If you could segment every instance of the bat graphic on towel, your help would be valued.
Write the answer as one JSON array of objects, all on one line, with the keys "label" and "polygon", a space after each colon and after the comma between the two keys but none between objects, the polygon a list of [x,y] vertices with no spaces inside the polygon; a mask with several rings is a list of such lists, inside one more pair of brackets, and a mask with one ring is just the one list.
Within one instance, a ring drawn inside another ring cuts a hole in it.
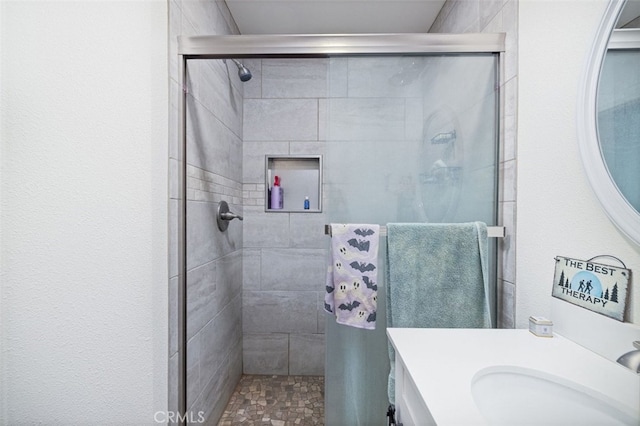
[{"label": "bat graphic on towel", "polygon": [[366,276],[363,276],[362,279],[363,281],[366,285],[366,287],[372,290],[377,291],[378,288],[377,285]]},{"label": "bat graphic on towel", "polygon": [[364,273],[365,272],[372,271],[376,269],[376,266],[371,263],[363,262],[357,262],[355,261],[351,263],[350,264],[351,267]]},{"label": "bat graphic on towel", "polygon": [[355,308],[358,307],[361,303],[357,301],[353,301],[352,303],[343,303],[338,306],[340,308],[338,309],[351,311]]},{"label": "bat graphic on towel", "polygon": [[366,240],[362,240],[354,238],[351,239],[347,241],[349,245],[359,250],[360,251],[367,251],[368,253],[370,246],[370,242]]},{"label": "bat graphic on towel", "polygon": [[357,235],[359,235],[365,237],[371,235],[373,235],[375,232],[371,229],[357,229],[353,232]]}]

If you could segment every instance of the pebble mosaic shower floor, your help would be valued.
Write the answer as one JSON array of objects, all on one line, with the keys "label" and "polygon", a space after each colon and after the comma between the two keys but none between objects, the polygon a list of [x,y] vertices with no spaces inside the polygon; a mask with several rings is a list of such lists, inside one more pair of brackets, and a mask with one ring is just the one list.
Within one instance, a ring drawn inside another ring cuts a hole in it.
[{"label": "pebble mosaic shower floor", "polygon": [[324,425],[324,376],[283,376],[245,375],[241,379],[228,404],[217,426],[252,425],[268,426],[313,425]]}]

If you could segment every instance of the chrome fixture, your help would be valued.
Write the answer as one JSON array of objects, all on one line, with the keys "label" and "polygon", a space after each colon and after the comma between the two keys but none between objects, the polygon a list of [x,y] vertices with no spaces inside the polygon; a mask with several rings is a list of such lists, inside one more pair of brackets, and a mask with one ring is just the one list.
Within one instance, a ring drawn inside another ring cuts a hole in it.
[{"label": "chrome fixture", "polygon": [[442,132],[437,134],[433,137],[431,139],[431,143],[434,144],[445,144],[455,142],[456,138],[456,131],[455,129],[449,132]]},{"label": "chrome fixture", "polygon": [[237,218],[242,221],[243,217],[234,213],[230,212],[228,204],[226,201],[220,201],[217,211],[217,224],[220,231],[224,232],[228,227],[230,221]]},{"label": "chrome fixture", "polygon": [[630,369],[636,373],[640,373],[640,341],[634,341],[633,346],[637,349],[624,354],[617,359],[618,363]]},{"label": "chrome fixture", "polygon": [[231,60],[235,63],[238,68],[238,75],[241,81],[244,82],[249,81],[252,77],[251,71],[247,68],[240,62],[237,60],[232,58]]}]

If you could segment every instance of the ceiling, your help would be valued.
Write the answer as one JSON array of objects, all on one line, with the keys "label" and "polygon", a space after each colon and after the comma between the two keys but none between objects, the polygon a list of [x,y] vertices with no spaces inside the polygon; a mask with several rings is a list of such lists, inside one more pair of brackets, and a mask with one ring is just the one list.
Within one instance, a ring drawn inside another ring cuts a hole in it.
[{"label": "ceiling", "polygon": [[[338,34],[361,33],[423,33],[428,32],[446,0],[225,0],[242,34]],[[640,15],[640,0],[628,0],[618,25],[622,26]]]},{"label": "ceiling", "polygon": [[446,0],[225,0],[239,28],[241,34],[342,34],[365,33],[424,33],[428,31]]}]

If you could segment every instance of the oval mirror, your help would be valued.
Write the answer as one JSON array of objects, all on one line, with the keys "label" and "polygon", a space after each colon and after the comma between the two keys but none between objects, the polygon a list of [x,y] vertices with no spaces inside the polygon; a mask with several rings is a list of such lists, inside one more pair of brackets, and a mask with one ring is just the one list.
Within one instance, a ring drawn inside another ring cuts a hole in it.
[{"label": "oval mirror", "polygon": [[640,0],[611,0],[597,34],[588,62],[582,96],[578,101],[578,135],[581,154],[586,174],[595,193],[612,222],[628,237],[640,245],[640,71]]}]

